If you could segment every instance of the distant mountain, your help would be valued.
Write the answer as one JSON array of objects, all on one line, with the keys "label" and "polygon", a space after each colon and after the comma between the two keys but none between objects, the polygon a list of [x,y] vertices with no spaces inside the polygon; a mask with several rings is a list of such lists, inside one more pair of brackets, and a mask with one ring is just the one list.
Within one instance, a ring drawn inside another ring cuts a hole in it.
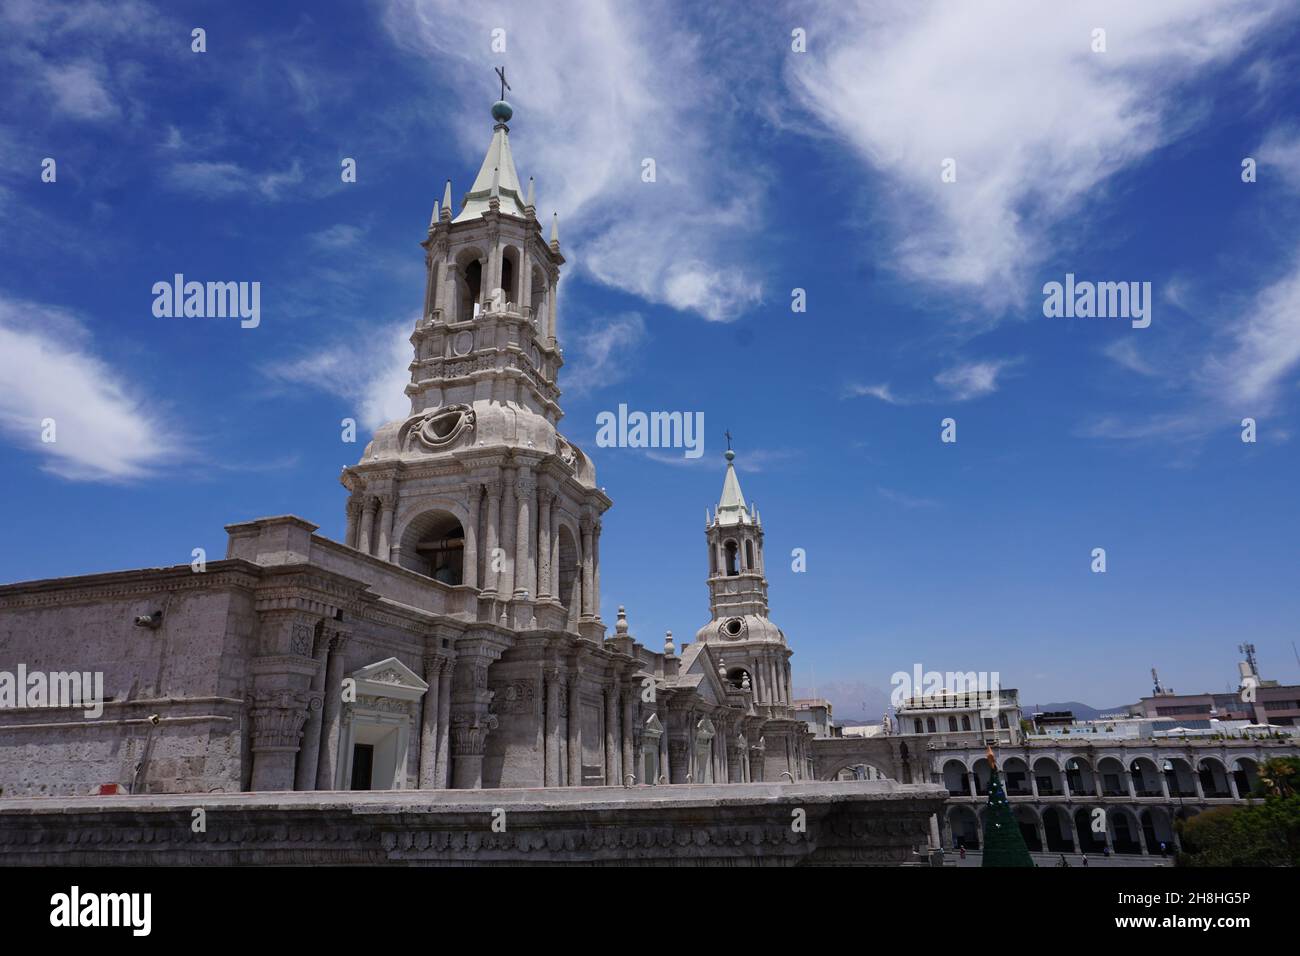
[{"label": "distant mountain", "polygon": [[1022,712],[1028,719],[1036,712],[1063,711],[1071,711],[1077,720],[1095,720],[1104,715],[1113,715],[1126,713],[1130,705],[1121,705],[1109,708],[1098,709],[1078,701],[1061,702],[1036,704],[1022,704]]}]

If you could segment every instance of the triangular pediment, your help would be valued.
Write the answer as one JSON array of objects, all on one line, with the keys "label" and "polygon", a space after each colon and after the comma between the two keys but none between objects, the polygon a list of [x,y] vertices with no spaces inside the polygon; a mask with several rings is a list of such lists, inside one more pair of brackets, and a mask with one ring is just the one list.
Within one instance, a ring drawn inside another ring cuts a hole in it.
[{"label": "triangular pediment", "polygon": [[389,658],[363,667],[349,675],[356,683],[358,696],[393,697],[406,700],[416,700],[427,691],[429,685],[417,674],[395,657]]}]

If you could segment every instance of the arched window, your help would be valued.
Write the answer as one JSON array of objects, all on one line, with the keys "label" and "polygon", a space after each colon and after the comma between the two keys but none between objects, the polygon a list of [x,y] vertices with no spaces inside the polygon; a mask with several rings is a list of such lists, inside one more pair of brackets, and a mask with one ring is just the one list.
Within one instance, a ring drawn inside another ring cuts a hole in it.
[{"label": "arched window", "polygon": [[971,726],[969,716],[963,715],[961,719],[962,731],[971,731]]},{"label": "arched window", "polygon": [[957,721],[955,716],[948,717],[949,731],[956,732],[958,729]]},{"label": "arched window", "polygon": [[931,717],[932,718],[927,718],[927,732],[933,733],[937,731],[935,719]]},{"label": "arched window", "polygon": [[1009,729],[1009,724],[1007,716],[1004,712],[999,715],[999,726],[1003,729]]},{"label": "arched window", "polygon": [[464,287],[462,291],[462,305],[458,319],[463,321],[476,315],[482,302],[482,265],[478,260],[474,260],[465,267],[464,274]]},{"label": "arched window", "polygon": [[918,718],[914,720],[914,725],[915,733],[919,734],[924,732],[923,729],[923,725],[921,719]]},{"label": "arched window", "polygon": [[738,572],[737,564],[738,550],[737,542],[730,540],[725,543],[724,548],[726,576],[736,576]]},{"label": "arched window", "polygon": [[754,571],[756,567],[754,560],[753,542],[750,540],[745,541],[745,567],[746,571]]},{"label": "arched window", "polygon": [[518,296],[515,286],[517,269],[515,261],[517,254],[513,248],[506,246],[502,252],[501,275],[501,287],[503,291],[505,303],[517,302]]}]

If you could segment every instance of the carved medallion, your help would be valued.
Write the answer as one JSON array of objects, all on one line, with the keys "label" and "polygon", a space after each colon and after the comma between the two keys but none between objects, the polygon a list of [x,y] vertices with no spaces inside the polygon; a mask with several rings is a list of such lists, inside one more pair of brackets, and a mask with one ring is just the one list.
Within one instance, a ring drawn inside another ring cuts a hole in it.
[{"label": "carved medallion", "polygon": [[428,448],[438,449],[450,446],[462,435],[474,431],[476,415],[473,408],[468,404],[456,403],[414,415],[404,423],[399,433],[399,446],[408,450],[417,442]]}]

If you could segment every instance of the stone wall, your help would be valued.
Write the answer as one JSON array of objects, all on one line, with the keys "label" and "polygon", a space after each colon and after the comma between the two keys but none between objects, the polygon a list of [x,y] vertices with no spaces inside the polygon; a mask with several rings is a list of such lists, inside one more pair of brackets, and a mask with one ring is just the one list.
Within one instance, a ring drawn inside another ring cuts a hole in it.
[{"label": "stone wall", "polygon": [[[224,795],[162,796],[24,800],[0,799],[0,857],[9,865],[372,865],[449,866],[478,865],[892,865],[914,861],[913,848],[927,843],[930,814],[941,811],[945,792],[933,785],[908,786],[879,782],[626,788],[428,792],[259,794],[232,799]],[[195,808],[202,808],[205,832],[194,832]],[[803,832],[793,825],[800,809],[807,823]],[[502,823],[505,831],[493,832],[494,811]]]}]

